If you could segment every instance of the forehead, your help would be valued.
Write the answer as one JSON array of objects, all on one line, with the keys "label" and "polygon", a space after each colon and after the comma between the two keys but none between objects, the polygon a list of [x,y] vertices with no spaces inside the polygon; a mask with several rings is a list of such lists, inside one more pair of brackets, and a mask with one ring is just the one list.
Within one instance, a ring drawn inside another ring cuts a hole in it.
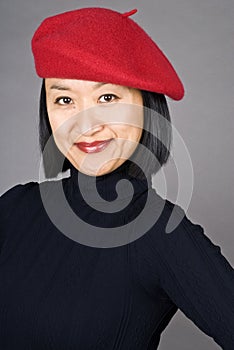
[{"label": "forehead", "polygon": [[87,90],[93,91],[99,89],[103,87],[106,87],[130,91],[130,88],[125,86],[110,83],[106,82],[97,82],[85,80],[67,79],[50,78],[46,78],[45,81],[46,88],[50,90],[78,90],[82,89],[82,91]]}]

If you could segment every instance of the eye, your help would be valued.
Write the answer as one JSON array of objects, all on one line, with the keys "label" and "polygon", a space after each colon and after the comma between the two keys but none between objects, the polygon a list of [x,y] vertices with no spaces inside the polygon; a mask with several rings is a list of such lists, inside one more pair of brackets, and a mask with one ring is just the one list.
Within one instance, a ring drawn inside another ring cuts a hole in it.
[{"label": "eye", "polygon": [[114,100],[118,99],[118,98],[116,95],[112,94],[105,94],[101,96],[100,95],[99,101],[102,103],[108,103],[113,101]]},{"label": "eye", "polygon": [[72,100],[70,97],[65,96],[63,97],[58,97],[55,101],[56,104],[62,105],[66,105],[71,104]]}]

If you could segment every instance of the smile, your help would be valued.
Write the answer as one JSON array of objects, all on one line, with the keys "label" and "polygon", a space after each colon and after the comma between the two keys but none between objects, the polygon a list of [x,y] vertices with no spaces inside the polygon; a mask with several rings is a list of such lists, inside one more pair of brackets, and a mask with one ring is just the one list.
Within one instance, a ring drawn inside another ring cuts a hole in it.
[{"label": "smile", "polygon": [[76,146],[82,151],[86,153],[94,153],[103,151],[110,143],[113,139],[109,139],[109,140],[96,141],[91,143],[81,142],[80,143],[76,143]]}]

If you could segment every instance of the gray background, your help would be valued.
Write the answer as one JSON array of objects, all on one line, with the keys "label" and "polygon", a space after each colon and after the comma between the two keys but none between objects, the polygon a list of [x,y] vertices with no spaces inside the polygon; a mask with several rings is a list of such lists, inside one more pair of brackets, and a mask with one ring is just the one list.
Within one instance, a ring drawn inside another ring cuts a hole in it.
[{"label": "gray background", "polygon": [[[234,163],[233,153],[234,111],[233,101],[234,91],[234,66],[233,62],[234,46],[234,0],[172,0],[120,1],[107,0],[103,1],[39,0],[1,0],[0,7],[1,76],[0,93],[1,124],[0,137],[1,176],[0,189],[1,194],[16,184],[38,179],[39,153],[37,137],[38,111],[38,99],[41,81],[35,74],[30,46],[30,41],[35,29],[45,17],[60,12],[82,7],[98,6],[112,8],[123,13],[137,7],[138,11],[132,18],[142,26],[158,44],[172,62],[185,85],[186,93],[185,98],[179,102],[168,100],[173,122],[183,138],[189,150],[194,169],[195,179],[192,198],[187,214],[191,220],[201,224],[212,241],[222,247],[222,252],[234,266],[233,246],[234,202],[233,185]],[[213,341],[201,331],[190,321],[179,310],[161,337],[160,350],[220,349]],[[173,163],[169,162],[164,169],[168,187],[167,198],[175,202],[177,187],[177,174]],[[160,193],[160,184],[155,176],[154,183]],[[187,182],[185,177],[182,181],[185,192]]]}]

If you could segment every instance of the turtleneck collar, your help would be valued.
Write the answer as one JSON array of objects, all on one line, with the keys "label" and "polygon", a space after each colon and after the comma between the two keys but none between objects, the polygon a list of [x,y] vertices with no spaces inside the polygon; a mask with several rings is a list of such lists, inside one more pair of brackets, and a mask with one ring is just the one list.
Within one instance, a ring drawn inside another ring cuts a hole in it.
[{"label": "turtleneck collar", "polygon": [[[116,199],[121,200],[148,192],[148,189],[152,187],[151,179],[148,179],[144,176],[142,177],[130,175],[129,168],[131,164],[130,160],[126,160],[122,165],[113,171],[109,173],[103,175],[97,176],[92,176],[85,174],[81,172],[71,165],[70,170],[70,176],[67,181],[68,185],[68,189],[71,197],[76,198],[82,201],[85,196],[88,200],[96,202],[99,201],[97,193],[102,197],[101,200],[112,201]],[[130,182],[133,188],[131,189],[128,182]],[[124,182],[119,181],[123,179],[127,182]]]},{"label": "turtleneck collar", "polygon": [[147,181],[146,177],[141,178],[140,173],[134,174],[128,167],[133,163],[127,159],[122,165],[110,173],[99,176],[92,176],[82,173],[72,166],[70,166],[70,178],[62,178],[62,184],[65,196],[69,205],[77,216],[83,221],[93,226],[109,228],[114,227],[120,227],[129,223],[140,215],[154,192],[152,188],[151,179]]}]

